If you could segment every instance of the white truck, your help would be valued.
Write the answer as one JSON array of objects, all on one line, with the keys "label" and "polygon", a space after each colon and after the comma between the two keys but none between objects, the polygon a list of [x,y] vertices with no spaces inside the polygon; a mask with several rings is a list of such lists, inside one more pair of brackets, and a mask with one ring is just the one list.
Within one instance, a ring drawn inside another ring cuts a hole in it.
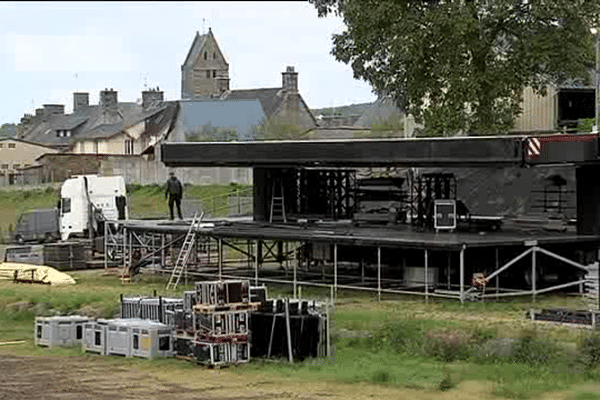
[{"label": "white truck", "polygon": [[106,177],[100,177],[96,175],[80,175],[66,180],[61,188],[60,213],[59,227],[62,241],[75,236],[87,237],[96,234],[103,235],[103,221],[128,220],[128,214],[125,182],[122,176]]}]

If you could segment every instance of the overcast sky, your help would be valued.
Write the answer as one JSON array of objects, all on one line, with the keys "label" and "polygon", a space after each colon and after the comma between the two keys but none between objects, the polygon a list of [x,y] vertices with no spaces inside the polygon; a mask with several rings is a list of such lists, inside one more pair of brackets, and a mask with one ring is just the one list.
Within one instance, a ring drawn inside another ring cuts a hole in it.
[{"label": "overcast sky", "polygon": [[210,27],[230,65],[230,89],[243,89],[281,86],[281,74],[288,65],[294,66],[299,73],[299,90],[309,107],[317,108],[373,101],[370,85],[354,78],[350,67],[337,61],[330,55],[332,34],[342,32],[344,25],[339,17],[318,18],[316,9],[306,2],[170,2],[166,3],[120,2],[113,3],[95,2],[0,2],[0,124],[19,121],[22,115],[46,104],[65,104],[67,113],[72,111],[72,93],[78,91],[90,92],[90,104],[98,104],[98,92],[105,88],[113,88],[119,92],[119,101],[137,101],[146,86],[163,90],[167,100],[179,99],[181,92],[181,68],[197,30],[202,34]]}]

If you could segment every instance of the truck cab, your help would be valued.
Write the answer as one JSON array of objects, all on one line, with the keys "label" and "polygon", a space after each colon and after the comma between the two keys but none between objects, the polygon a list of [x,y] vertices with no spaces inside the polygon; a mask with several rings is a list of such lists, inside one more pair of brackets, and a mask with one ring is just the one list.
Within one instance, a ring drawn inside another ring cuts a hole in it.
[{"label": "truck cab", "polygon": [[81,175],[66,180],[61,188],[60,213],[60,229],[61,239],[65,240],[75,236],[88,236],[91,228],[96,234],[101,230],[103,221],[128,220],[128,215],[125,182],[122,176],[106,177],[99,177],[95,175]]}]

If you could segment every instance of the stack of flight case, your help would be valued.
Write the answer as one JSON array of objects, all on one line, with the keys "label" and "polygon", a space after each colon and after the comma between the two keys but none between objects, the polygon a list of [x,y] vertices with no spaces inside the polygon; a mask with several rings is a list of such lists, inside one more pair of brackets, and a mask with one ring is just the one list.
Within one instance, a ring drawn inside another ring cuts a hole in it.
[{"label": "stack of flight case", "polygon": [[[191,349],[195,363],[216,366],[227,364],[248,362],[250,358],[249,339],[249,313],[258,309],[263,303],[250,301],[250,285],[248,280],[229,280],[225,281],[196,282],[194,288],[192,321],[193,337]],[[188,306],[191,302],[184,300],[184,305]],[[186,296],[192,296],[186,292]]]}]

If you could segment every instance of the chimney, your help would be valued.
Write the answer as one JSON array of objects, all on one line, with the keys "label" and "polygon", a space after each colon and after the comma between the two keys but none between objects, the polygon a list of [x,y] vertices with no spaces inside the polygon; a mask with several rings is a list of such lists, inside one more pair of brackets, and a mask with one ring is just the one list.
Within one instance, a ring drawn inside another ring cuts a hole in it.
[{"label": "chimney", "polygon": [[100,106],[105,107],[116,107],[118,103],[118,96],[116,91],[115,91],[111,88],[110,90],[106,89],[102,91],[100,91]]},{"label": "chimney", "polygon": [[158,86],[156,89],[151,89],[146,91],[142,91],[142,108],[147,109],[153,107],[159,104],[164,101],[164,92],[159,90]]},{"label": "chimney", "polygon": [[89,107],[89,93],[85,92],[77,92],[73,93],[73,112],[76,113],[88,107]]},{"label": "chimney", "polygon": [[44,109],[42,108],[38,108],[36,109],[35,110],[35,114],[34,118],[36,123],[45,120],[44,115]]},{"label": "chimney", "polygon": [[[43,104],[43,108],[41,111],[42,115],[42,119],[43,121],[47,121],[50,115],[55,114],[61,115],[64,114],[64,110],[65,106],[60,104],[45,104],[44,106]],[[37,114],[37,109],[36,111],[36,116]]]},{"label": "chimney", "polygon": [[284,90],[292,91],[297,92],[298,90],[298,73],[294,71],[294,67],[289,65],[286,69],[286,72],[282,72],[282,86]]},{"label": "chimney", "polygon": [[226,71],[220,71],[214,81],[214,86],[215,88],[213,92],[214,97],[221,97],[221,95],[227,91],[229,91],[229,85],[230,79],[228,76],[228,72]]}]

